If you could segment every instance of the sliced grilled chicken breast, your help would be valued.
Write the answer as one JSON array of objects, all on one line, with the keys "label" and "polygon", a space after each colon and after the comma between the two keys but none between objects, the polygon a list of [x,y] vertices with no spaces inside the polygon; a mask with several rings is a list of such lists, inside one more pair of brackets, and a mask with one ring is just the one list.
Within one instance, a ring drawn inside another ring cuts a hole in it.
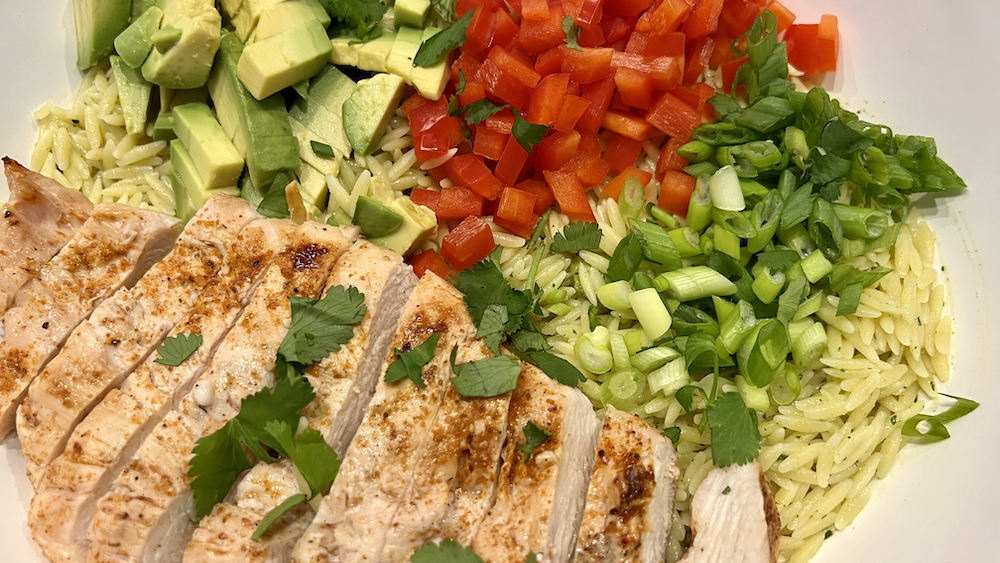
[{"label": "sliced grilled chicken breast", "polygon": [[182,399],[179,407],[165,418],[142,444],[132,462],[116,479],[110,492],[99,501],[88,534],[88,562],[156,562],[179,561],[195,527],[193,498],[187,473],[195,441],[219,428],[238,413],[242,399],[273,384],[276,352],[290,325],[290,296],[318,296],[334,263],[350,247],[350,241],[337,229],[310,221],[300,226],[293,235],[291,243],[276,259],[242,315],[217,350],[207,371],[199,377],[196,390]]},{"label": "sliced grilled chicken breast", "polygon": [[[450,384],[431,431],[431,439],[420,454],[413,482],[389,527],[381,557],[383,563],[408,561],[415,550],[425,543],[451,539],[466,545],[470,544],[479,525],[493,502],[501,450],[505,437],[511,394],[488,398],[468,398],[460,396]],[[491,357],[489,350],[479,340],[462,343],[456,362],[463,363]]]},{"label": "sliced grilled chicken breast", "polygon": [[[523,563],[532,551],[542,562],[568,563],[572,557],[582,516],[599,431],[601,426],[588,399],[577,389],[559,384],[531,365],[525,365],[512,398],[507,425],[507,433],[495,502],[480,526],[472,543],[473,550],[488,563]],[[530,421],[552,435],[532,451],[530,460],[518,447],[525,444],[524,428]]]},{"label": "sliced grilled chicken breast", "polygon": [[573,563],[661,563],[664,559],[673,512],[674,491],[680,473],[676,463],[676,453],[671,443],[637,416],[609,407],[599,436],[593,471]]},{"label": "sliced grilled chicken breast", "polygon": [[200,292],[215,279],[227,253],[245,226],[260,217],[246,200],[229,196],[215,196],[208,201],[188,223],[169,254],[155,265],[131,288],[123,288],[96,308],[89,319],[77,327],[59,354],[30,385],[26,398],[18,411],[17,428],[30,480],[37,487],[49,463],[62,452],[73,429],[113,387],[117,387],[159,344],[192,307]]},{"label": "sliced grilled chicken breast", "polygon": [[741,466],[734,465],[724,469],[716,468],[712,470],[698,488],[692,502],[692,529],[694,536],[693,543],[682,559],[681,563],[776,563],[781,527],[780,518],[771,491],[757,461]]},{"label": "sliced grilled chicken breast", "polygon": [[171,335],[196,334],[203,338],[202,346],[178,367],[157,363],[158,354],[151,354],[123,383],[120,389],[115,389],[77,426],[64,451],[49,467],[32,500],[28,516],[28,523],[38,544],[53,563],[83,562],[86,558],[86,530],[93,516],[97,500],[109,491],[114,478],[121,473],[145,438],[191,389],[194,380],[207,368],[212,356],[243,310],[276,254],[284,249],[294,228],[290,221],[268,219],[254,221],[243,230],[226,255],[217,278],[202,292],[193,308],[172,331]]},{"label": "sliced grilled chicken breast", "polygon": [[[398,254],[381,248],[366,241],[359,241],[341,257],[326,286],[353,286],[364,294],[367,313],[355,329],[353,338],[322,361],[308,368],[306,374],[317,396],[303,413],[309,428],[319,432],[341,457],[356,430],[383,368],[399,320],[400,312],[416,282],[416,277]],[[235,562],[286,562],[296,540],[310,522],[313,514],[309,508],[299,509],[257,542],[251,541],[251,535],[269,511],[291,496],[309,490],[301,490],[293,467],[287,461],[275,464],[259,463],[238,485],[234,504],[221,503],[201,522],[185,552],[184,562],[222,561]]]},{"label": "sliced grilled chicken breast", "polygon": [[420,345],[435,333],[441,333],[434,357],[422,370],[425,387],[419,387],[409,379],[387,384],[381,376],[364,418],[347,451],[339,473],[330,492],[323,500],[315,518],[293,550],[292,560],[299,563],[340,562],[376,562],[381,554],[387,530],[405,494],[410,487],[419,459],[418,455],[432,438],[430,432],[452,377],[448,358],[453,346],[472,339],[476,330],[462,297],[454,287],[430,273],[421,279],[403,310],[392,347],[405,351]]},{"label": "sliced grilled chicken breast", "polygon": [[3,317],[6,333],[0,348],[0,436],[6,436],[14,427],[16,410],[23,400],[28,386],[56,353],[74,329],[103,301],[124,285],[133,282],[168,251],[180,229],[180,221],[163,214],[117,204],[103,204],[95,207],[90,218],[56,256],[42,266],[38,277],[31,280],[18,291],[12,307]]},{"label": "sliced grilled chicken breast", "polygon": [[0,316],[12,305],[16,292],[29,280],[37,276],[42,266],[60,250],[82,226],[93,210],[93,205],[81,192],[63,187],[55,181],[27,169],[6,156],[3,160],[11,200],[4,205],[0,225]]}]

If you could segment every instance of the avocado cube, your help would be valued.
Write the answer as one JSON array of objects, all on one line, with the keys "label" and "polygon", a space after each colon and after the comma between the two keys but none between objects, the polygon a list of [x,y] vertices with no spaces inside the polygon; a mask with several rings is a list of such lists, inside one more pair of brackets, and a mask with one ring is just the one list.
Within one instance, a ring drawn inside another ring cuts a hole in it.
[{"label": "avocado cube", "polygon": [[343,66],[359,66],[359,56],[362,43],[359,43],[357,38],[353,37],[338,37],[331,40],[331,51],[329,61],[330,63]]},{"label": "avocado cube", "polygon": [[350,97],[356,87],[355,82],[334,66],[328,66],[311,80],[308,98],[323,106],[332,113],[341,115],[343,103]]},{"label": "avocado cube", "polygon": [[316,20],[311,20],[305,24],[246,47],[238,63],[237,75],[250,93],[259,100],[263,99],[316,74],[325,66],[331,50],[331,44],[327,36],[325,28]]},{"label": "avocado cube", "polygon": [[187,189],[180,176],[178,169],[174,168],[170,173],[171,185],[174,193],[175,205],[175,216],[186,223],[195,214],[197,210],[193,205],[189,196]]},{"label": "avocado cube", "polygon": [[132,0],[73,0],[77,48],[77,66],[82,70],[87,70],[98,62],[112,49],[115,39],[128,27],[131,14]]},{"label": "avocado cube", "polygon": [[329,193],[325,174],[308,164],[304,163],[297,172],[299,180],[299,191],[304,203],[317,209],[322,212],[326,209]]},{"label": "avocado cube", "polygon": [[397,229],[385,236],[370,239],[370,242],[395,251],[402,255],[407,255],[437,230],[437,220],[433,211],[427,207],[414,204],[409,198],[398,198],[387,207],[402,216],[403,222]]},{"label": "avocado cube", "polygon": [[349,156],[352,150],[344,129],[342,114],[344,103],[356,89],[356,83],[333,66],[328,66],[312,79],[308,97],[297,100],[290,112],[290,117],[298,122],[321,142],[330,145],[339,156]]},{"label": "avocado cube", "polygon": [[160,113],[168,112],[178,106],[198,102],[207,104],[210,98],[208,88],[202,87],[193,89],[175,90],[164,87],[159,87],[160,107]]},{"label": "avocado cube", "polygon": [[162,10],[163,4],[163,0],[132,0],[131,5],[131,21],[135,21],[150,8],[154,6]]},{"label": "avocado cube", "polygon": [[[234,186],[215,189],[209,189],[202,179],[191,156],[179,140],[175,139],[170,144],[171,160],[175,170],[179,176],[191,208],[196,212],[201,208],[208,199],[217,194],[223,194],[239,196],[240,190]],[[191,217],[180,217],[185,221]],[[177,190],[175,186],[175,198],[177,195]]]},{"label": "avocado cube", "polygon": [[185,89],[196,88],[205,85],[211,71],[214,58],[219,47],[221,34],[221,18],[212,0],[165,0],[165,5],[161,28],[173,27],[181,30],[181,36],[178,42],[165,52],[153,49],[142,66],[142,72],[147,81],[157,85],[175,89]]},{"label": "avocado cube", "polygon": [[301,160],[324,175],[331,174],[335,175],[339,174],[342,157],[350,152],[349,142],[347,151],[336,154],[339,150],[335,149],[336,156],[332,158],[318,155],[314,151],[311,144],[313,141],[325,144],[329,143],[299,121],[293,117],[289,117],[293,132],[299,144],[299,152]]},{"label": "avocado cube", "polygon": [[252,35],[250,43],[265,40],[300,26],[312,20],[317,20],[325,29],[330,23],[330,18],[326,11],[314,0],[287,0],[279,4],[275,4],[264,8],[260,15],[259,21]]},{"label": "avocado cube", "polygon": [[422,42],[423,34],[422,30],[410,27],[403,27],[398,30],[396,38],[386,62],[386,70],[401,77],[409,83],[410,74],[414,68],[413,60]]},{"label": "avocado cube", "polygon": [[270,6],[281,3],[286,0],[221,0],[222,9],[229,17],[231,25],[235,28],[237,37],[243,42],[248,41],[255,29],[264,10]]},{"label": "avocado cube", "polygon": [[163,16],[163,10],[153,5],[139,17],[114,40],[115,50],[125,63],[130,67],[134,69],[140,68],[153,47],[152,38],[159,28],[160,22]]},{"label": "avocado cube", "polygon": [[170,141],[177,138],[174,129],[174,122],[172,112],[168,111],[159,115],[154,123],[152,139],[155,141],[163,140]]},{"label": "avocado cube", "polygon": [[403,79],[395,75],[383,73],[359,82],[357,88],[343,105],[343,119],[345,132],[354,150],[361,155],[367,155],[373,150],[383,134],[400,101],[403,91]]},{"label": "avocado cube", "polygon": [[[445,57],[442,61],[430,67],[412,67],[408,82],[424,97],[430,100],[436,100],[440,99],[451,76],[451,66],[449,62],[449,57]],[[432,27],[423,30],[422,40],[426,41],[441,30]]]},{"label": "avocado cube", "polygon": [[394,7],[394,22],[397,28],[405,26],[416,28],[423,28],[431,7],[430,0],[396,0]]},{"label": "avocado cube", "polygon": [[362,44],[358,54],[358,67],[364,70],[376,72],[387,72],[386,62],[391,51],[397,35],[396,33],[386,32],[377,38],[371,41]]},{"label": "avocado cube", "polygon": [[215,188],[235,186],[244,166],[244,160],[223,130],[209,107],[203,103],[192,103],[175,107],[172,111],[174,119],[174,129],[178,139],[182,142],[193,160],[200,176],[207,188]]},{"label": "avocado cube", "polygon": [[115,82],[119,92],[119,101],[122,107],[127,133],[132,134],[139,134],[143,132],[145,127],[152,86],[146,81],[138,70],[131,68],[118,56],[112,54],[110,61]]}]

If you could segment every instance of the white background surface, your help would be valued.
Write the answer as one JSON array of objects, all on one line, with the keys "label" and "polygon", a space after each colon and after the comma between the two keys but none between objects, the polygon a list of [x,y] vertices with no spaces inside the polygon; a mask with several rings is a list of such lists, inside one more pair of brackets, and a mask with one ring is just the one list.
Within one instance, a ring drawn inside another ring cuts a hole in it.
[{"label": "white background surface", "polygon": [[[944,391],[978,400],[983,406],[972,415],[951,425],[953,439],[931,446],[908,446],[889,479],[879,484],[869,505],[849,530],[834,535],[821,550],[815,562],[907,561],[911,563],[1000,562],[1000,488],[995,477],[1000,463],[1000,377],[995,371],[998,342],[995,319],[1000,318],[1000,298],[992,291],[1000,275],[1000,183],[997,179],[1000,150],[1000,77],[1000,2],[969,0],[938,2],[922,0],[785,0],[803,23],[816,23],[824,11],[839,16],[841,35],[840,70],[824,82],[850,109],[861,112],[863,118],[890,125],[895,132],[935,136],[940,154],[965,178],[970,190],[953,198],[923,198],[917,203],[936,229],[946,264],[957,321],[953,378]],[[76,70],[71,1],[67,0],[2,0],[4,16],[0,17],[0,152],[27,163],[36,132],[30,113],[48,99],[67,104],[81,77]],[[31,540],[24,520],[31,494],[17,440],[9,437],[0,448],[0,562],[40,563],[44,560]],[[6,200],[6,184],[0,179],[0,200]]]}]

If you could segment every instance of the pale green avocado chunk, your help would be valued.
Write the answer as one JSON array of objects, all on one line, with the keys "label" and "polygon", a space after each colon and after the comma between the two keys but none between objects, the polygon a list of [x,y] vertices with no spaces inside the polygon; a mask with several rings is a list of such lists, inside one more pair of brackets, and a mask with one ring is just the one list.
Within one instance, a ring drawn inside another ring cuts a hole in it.
[{"label": "pale green avocado chunk", "polygon": [[280,169],[295,170],[301,166],[298,143],[293,135],[284,101],[280,94],[258,101],[245,88],[237,75],[237,67],[243,48],[242,42],[233,34],[227,34],[222,39],[216,62],[208,84],[218,119],[223,129],[246,161],[251,181],[255,187],[265,192]]},{"label": "pale green avocado chunk", "polygon": [[343,119],[345,132],[354,150],[361,155],[367,155],[374,149],[400,102],[404,88],[403,79],[396,75],[383,73],[361,81],[343,106]]},{"label": "pale green avocado chunk", "polygon": [[[300,142],[315,140],[331,146],[335,154],[341,157],[346,157],[350,155],[352,148],[345,131],[343,121],[343,104],[349,98],[356,88],[356,83],[334,66],[328,66],[312,79],[307,97],[296,101],[290,112],[294,132],[300,138]],[[310,145],[299,150],[304,160],[312,162],[312,150]],[[303,132],[296,131],[296,121],[303,127]],[[320,165],[314,164],[318,169],[323,170]]]},{"label": "pale green avocado chunk", "polygon": [[414,204],[409,198],[397,198],[387,207],[402,216],[403,220],[402,224],[389,235],[368,239],[375,244],[393,250],[402,255],[407,255],[437,230],[437,220],[433,211],[427,207]]},{"label": "pale green avocado chunk", "polygon": [[150,8],[155,6],[156,7],[162,9],[164,0],[132,0],[131,5],[131,19],[133,22],[143,14]]},{"label": "pale green avocado chunk", "polygon": [[238,76],[250,93],[259,100],[263,99],[316,74],[326,66],[331,50],[331,45],[323,25],[317,20],[312,20],[302,25],[261,41],[248,45],[238,63]]},{"label": "pale green avocado chunk", "polygon": [[[175,194],[177,217],[186,222],[214,195],[223,194],[235,196],[240,196],[240,190],[235,186],[213,189],[208,188],[202,181],[192,158],[181,142],[176,139],[170,142],[171,162],[173,166],[172,181]],[[181,182],[174,181],[173,172]]]},{"label": "pale green avocado chunk", "polygon": [[358,68],[365,70],[376,72],[388,72],[386,65],[387,60],[397,36],[397,33],[385,32],[380,36],[371,41],[362,44],[358,54]]},{"label": "pale green avocado chunk", "polygon": [[190,155],[206,188],[211,189],[236,185],[244,166],[244,160],[223,130],[210,108],[205,103],[190,103],[173,108],[174,127],[175,133]]},{"label": "pale green avocado chunk", "polygon": [[130,67],[118,56],[112,54],[110,61],[114,78],[119,94],[119,99],[123,112],[127,133],[132,134],[141,134],[145,128],[152,87],[143,77],[139,71]]},{"label": "pale green avocado chunk", "polygon": [[[317,155],[314,151],[311,144],[313,141],[329,145],[327,141],[318,135],[293,116],[289,116],[289,120],[294,134],[299,144],[299,154],[304,166],[308,164],[323,175],[330,174],[335,175],[339,174],[343,153],[338,153],[338,149],[334,149],[335,154],[333,158]],[[348,142],[348,154],[351,148]]]},{"label": "pale green avocado chunk", "polygon": [[360,196],[357,202],[353,222],[359,227],[366,237],[373,238],[383,237],[390,234],[402,225],[404,216],[389,207],[367,196]]},{"label": "pale green avocado chunk", "polygon": [[297,170],[297,174],[299,181],[299,191],[304,203],[312,215],[317,215],[326,209],[329,196],[326,180],[326,175],[307,163],[305,163]]},{"label": "pale green avocado chunk", "polygon": [[313,20],[317,20],[325,28],[330,25],[331,19],[325,9],[315,0],[288,0],[264,8],[260,15],[258,23],[250,38],[251,43],[268,39]]},{"label": "pale green avocado chunk", "polygon": [[[214,58],[219,47],[221,35],[221,17],[212,0],[165,0],[161,25],[161,29],[177,28],[182,34],[174,45],[162,52],[159,47],[152,50],[142,66],[142,72],[147,81],[167,88],[180,89],[198,88],[206,83],[212,68]],[[154,46],[158,42],[154,38]]]},{"label": "pale green avocado chunk", "polygon": [[77,65],[82,70],[89,69],[111,51],[115,40],[129,25],[132,4],[131,0],[73,0],[77,48]]},{"label": "pale green avocado chunk", "polygon": [[[359,67],[359,54],[364,43],[360,43],[356,37],[348,36],[333,38],[331,41],[331,52],[329,62],[338,65]],[[368,70],[363,68],[361,70]]]},{"label": "pale green avocado chunk", "polygon": [[160,22],[163,16],[163,10],[153,5],[131,23],[132,24],[115,39],[114,44],[116,52],[128,66],[134,69],[140,68],[153,47],[152,36],[159,30]]},{"label": "pale green avocado chunk", "polygon": [[404,27],[399,29],[391,50],[387,58],[386,65],[387,71],[408,80],[413,69],[413,60],[422,42],[423,34],[423,30],[410,27]]},{"label": "pale green avocado chunk", "polygon": [[153,132],[152,137],[154,141],[164,140],[165,141],[170,141],[177,138],[174,129],[174,122],[171,110],[158,115],[153,127]]},{"label": "pale green avocado chunk", "polygon": [[247,42],[253,33],[264,10],[270,6],[281,3],[287,0],[220,0],[221,7],[226,14],[238,37],[243,42]]},{"label": "pale green avocado chunk", "polygon": [[199,102],[207,104],[210,98],[207,86],[194,89],[176,90],[163,87],[159,87],[160,109],[161,113],[170,111],[175,107],[186,104]]},{"label": "pale green avocado chunk", "polygon": [[[430,67],[412,67],[410,71],[409,82],[418,92],[422,96],[430,100],[440,100],[451,74],[451,67],[447,56],[442,61]],[[426,41],[441,30],[431,27],[423,30],[422,41]]]},{"label": "pale green avocado chunk", "polygon": [[423,28],[426,22],[431,6],[430,0],[396,0],[394,7],[394,23],[397,29],[405,26],[417,28]]},{"label": "pale green avocado chunk", "polygon": [[161,54],[166,53],[181,41],[184,31],[169,24],[155,32],[151,37],[151,45]]}]

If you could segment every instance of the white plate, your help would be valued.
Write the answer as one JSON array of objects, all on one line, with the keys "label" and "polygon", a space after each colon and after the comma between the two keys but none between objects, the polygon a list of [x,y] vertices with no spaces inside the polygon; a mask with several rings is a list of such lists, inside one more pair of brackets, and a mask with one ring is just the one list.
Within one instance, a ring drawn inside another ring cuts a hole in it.
[{"label": "white plate", "polygon": [[[922,563],[995,561],[1000,542],[1000,490],[994,477],[1000,462],[1000,379],[993,371],[997,341],[995,319],[1000,318],[1000,304],[990,290],[1000,278],[1000,220],[1000,185],[996,163],[1000,148],[1000,119],[995,100],[1000,92],[1000,41],[1000,3],[969,0],[938,2],[903,0],[786,0],[801,22],[816,22],[824,11],[839,16],[841,33],[841,70],[826,82],[850,108],[899,132],[935,136],[941,154],[971,186],[966,194],[945,198],[924,197],[917,203],[936,229],[947,267],[957,321],[952,381],[945,390],[983,403],[978,412],[952,425],[953,439],[935,445],[906,447],[891,477],[877,486],[872,501],[849,530],[833,535],[814,560],[819,563],[847,561],[904,561]],[[0,23],[0,152],[27,163],[36,133],[30,113],[47,100],[67,103],[80,78],[75,66],[72,12],[70,0],[6,0]],[[44,563],[24,524],[31,493],[17,441],[9,438],[0,448],[0,544],[2,561]],[[6,186],[0,179],[0,200],[6,200]]]}]

